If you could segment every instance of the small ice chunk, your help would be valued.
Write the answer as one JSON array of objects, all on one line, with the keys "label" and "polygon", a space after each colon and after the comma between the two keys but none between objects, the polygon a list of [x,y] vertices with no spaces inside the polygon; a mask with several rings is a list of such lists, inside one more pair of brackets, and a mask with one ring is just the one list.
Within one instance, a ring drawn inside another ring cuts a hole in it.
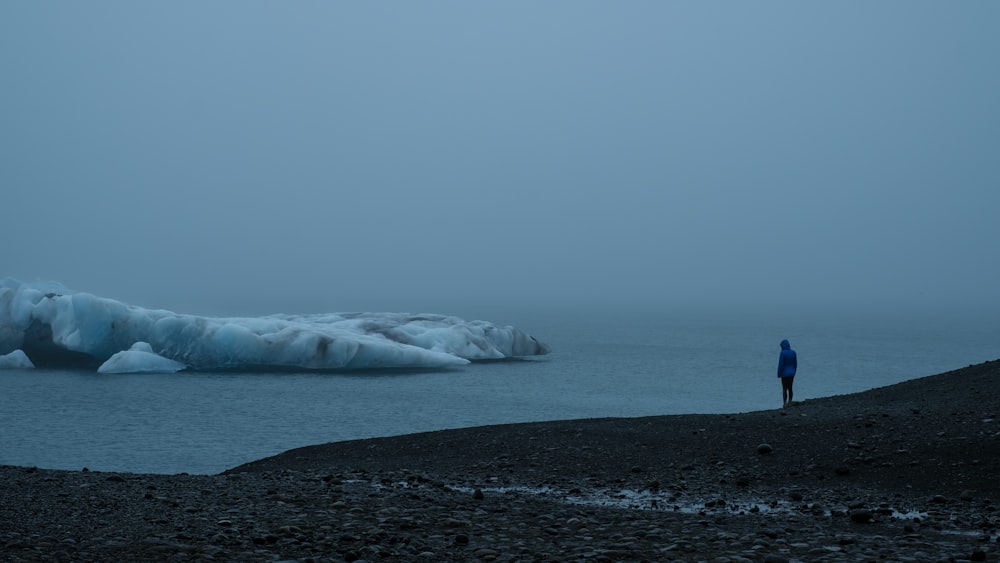
[{"label": "small ice chunk", "polygon": [[0,369],[31,369],[35,367],[31,361],[23,351],[19,349],[17,349],[5,355],[0,355]]},{"label": "small ice chunk", "polygon": [[135,342],[129,350],[116,353],[98,368],[98,373],[112,373],[116,374],[131,373],[173,373],[187,368],[184,364],[159,355],[153,352],[151,345],[145,342]]}]

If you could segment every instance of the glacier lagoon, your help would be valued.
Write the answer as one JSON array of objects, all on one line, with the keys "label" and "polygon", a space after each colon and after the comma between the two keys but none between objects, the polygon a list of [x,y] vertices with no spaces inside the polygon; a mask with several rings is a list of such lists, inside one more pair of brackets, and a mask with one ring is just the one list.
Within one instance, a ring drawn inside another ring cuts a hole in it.
[{"label": "glacier lagoon", "polygon": [[564,310],[538,308],[501,314],[551,346],[551,354],[418,369],[322,371],[184,371],[177,373],[101,374],[92,369],[0,369],[0,464],[79,470],[209,474],[296,447],[325,442],[492,424],[564,419],[692,413],[742,412],[780,407],[780,388],[774,375],[780,339],[789,337],[802,362],[796,384],[796,400],[861,391],[1000,357],[1000,323],[994,313],[954,318],[899,318],[878,314],[803,315],[793,319],[744,312],[686,313],[648,309],[633,311],[586,309]]}]

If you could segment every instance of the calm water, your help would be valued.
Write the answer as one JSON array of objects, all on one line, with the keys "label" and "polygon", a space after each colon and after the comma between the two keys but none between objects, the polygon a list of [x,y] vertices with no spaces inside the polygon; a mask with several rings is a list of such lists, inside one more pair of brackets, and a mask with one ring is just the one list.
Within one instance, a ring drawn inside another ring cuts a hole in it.
[{"label": "calm water", "polygon": [[779,407],[781,390],[774,374],[780,339],[789,338],[800,357],[800,371],[796,381],[796,400],[861,391],[1000,357],[1000,323],[995,316],[951,320],[910,318],[814,317],[805,322],[776,322],[759,317],[693,316],[683,319],[661,315],[602,316],[562,314],[501,320],[523,328],[552,345],[554,353],[541,359],[479,364],[442,372],[351,374],[273,374],[209,373],[161,375],[103,375],[78,371],[0,370],[0,464],[31,465],[48,468],[167,473],[212,473],[296,447],[332,441],[507,422],[665,414],[739,412]]}]

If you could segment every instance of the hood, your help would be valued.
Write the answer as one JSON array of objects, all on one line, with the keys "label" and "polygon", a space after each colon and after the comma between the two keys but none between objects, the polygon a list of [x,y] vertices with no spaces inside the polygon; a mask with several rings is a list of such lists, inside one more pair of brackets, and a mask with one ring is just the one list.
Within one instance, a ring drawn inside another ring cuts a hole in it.
[{"label": "hood", "polygon": [[789,341],[786,339],[780,342],[780,345],[781,349],[785,350],[790,349],[790,345]]}]

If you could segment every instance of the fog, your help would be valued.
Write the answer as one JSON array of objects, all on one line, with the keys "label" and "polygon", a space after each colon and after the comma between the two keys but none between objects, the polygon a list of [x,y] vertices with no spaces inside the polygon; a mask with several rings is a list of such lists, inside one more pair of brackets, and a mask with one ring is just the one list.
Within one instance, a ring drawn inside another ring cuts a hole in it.
[{"label": "fog", "polygon": [[71,3],[3,2],[0,11],[0,277],[49,281],[138,305],[209,314],[383,310],[478,314],[510,308],[573,307],[895,307],[999,311],[1000,186],[1000,4],[993,2],[575,2],[160,2]]}]

